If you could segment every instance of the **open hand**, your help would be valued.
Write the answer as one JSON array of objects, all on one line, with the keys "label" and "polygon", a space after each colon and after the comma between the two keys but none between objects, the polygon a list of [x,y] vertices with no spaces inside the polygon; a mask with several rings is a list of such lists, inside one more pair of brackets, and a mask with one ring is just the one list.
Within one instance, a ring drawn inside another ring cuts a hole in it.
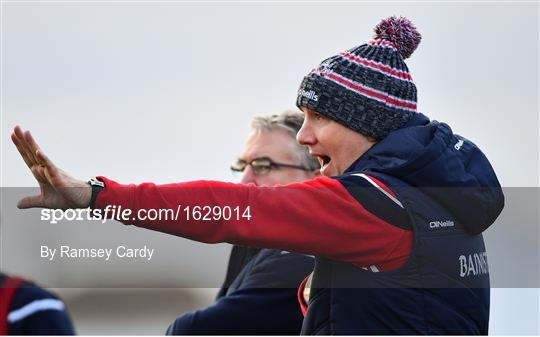
[{"label": "open hand", "polygon": [[39,184],[41,192],[39,195],[25,197],[18,202],[17,207],[22,209],[35,207],[59,209],[78,208],[85,208],[89,206],[91,197],[91,188],[89,184],[82,180],[75,179],[62,170],[55,166],[53,162],[47,157],[39,147],[29,131],[24,131],[17,125],[10,137],[17,148],[23,159]]}]

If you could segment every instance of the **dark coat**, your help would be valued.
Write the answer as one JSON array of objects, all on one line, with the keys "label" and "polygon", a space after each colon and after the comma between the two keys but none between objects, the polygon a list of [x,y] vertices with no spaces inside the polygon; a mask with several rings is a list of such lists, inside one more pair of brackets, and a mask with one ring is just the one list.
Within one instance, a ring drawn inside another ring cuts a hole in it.
[{"label": "dark coat", "polygon": [[[215,303],[203,309],[185,314],[175,320],[167,330],[167,334],[174,335],[299,335],[303,319],[297,299],[297,290],[300,283],[313,269],[314,259],[310,256],[285,252],[276,250],[262,249],[242,269],[226,290],[222,290]],[[240,261],[230,261],[236,264]]]},{"label": "dark coat", "polygon": [[431,121],[419,113],[405,128],[395,131],[375,145],[355,162],[342,176],[336,177],[355,197],[362,198],[362,191],[354,186],[363,181],[357,174],[366,174],[379,180],[393,191],[407,213],[407,224],[414,233],[413,249],[410,258],[404,266],[388,272],[378,272],[317,256],[308,310],[302,330],[302,334],[367,334],[371,335],[454,334],[488,334],[490,290],[487,255],[481,233],[494,222],[504,206],[504,196],[492,167],[482,152],[470,141],[454,134],[446,124]]}]

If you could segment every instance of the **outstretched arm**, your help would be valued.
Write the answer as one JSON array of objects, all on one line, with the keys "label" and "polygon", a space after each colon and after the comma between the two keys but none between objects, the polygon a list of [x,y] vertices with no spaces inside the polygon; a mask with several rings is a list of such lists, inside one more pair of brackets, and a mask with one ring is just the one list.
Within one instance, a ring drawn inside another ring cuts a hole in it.
[{"label": "outstretched arm", "polygon": [[[248,218],[227,219],[223,218],[209,221],[195,221],[182,218],[157,219],[143,218],[117,219],[123,222],[207,243],[225,242],[258,247],[266,247],[324,256],[362,266],[376,265],[378,270],[390,270],[402,265],[410,255],[412,244],[412,232],[403,224],[408,222],[405,210],[399,201],[388,192],[386,186],[378,186],[368,177],[353,176],[354,183],[344,179],[321,177],[306,182],[274,187],[258,187],[251,185],[204,181],[162,185],[147,183],[139,185],[122,185],[102,177],[106,187],[97,197],[95,206],[104,210],[115,205],[136,214],[141,210],[176,210],[200,206],[237,207],[242,210],[250,207],[252,215]],[[18,208],[44,207],[49,208],[84,208],[89,206],[92,194],[90,185],[69,175],[55,166],[39,147],[29,132],[16,127],[11,138],[41,187],[40,195],[23,198],[19,201]],[[355,191],[351,191],[347,184],[355,185]],[[388,207],[380,207],[385,201]],[[378,207],[368,207],[373,204]]]},{"label": "outstretched arm", "polygon": [[[97,196],[95,207],[105,211],[111,207],[130,211],[133,216],[125,219],[114,218],[124,223],[151,229],[201,242],[212,243],[226,242],[240,245],[284,250],[313,255],[320,255],[366,267],[375,265],[379,271],[390,270],[402,265],[408,258],[412,243],[412,231],[402,228],[408,224],[405,210],[364,178],[352,177],[358,186],[356,198],[346,188],[343,181],[326,177],[319,177],[312,180],[273,187],[256,186],[251,184],[237,184],[214,181],[195,181],[162,185],[149,183],[124,185],[100,176],[106,187]],[[212,213],[206,221],[202,212],[197,220],[188,211],[202,206],[225,208],[240,208],[239,215],[213,217]],[[139,217],[138,214],[147,214],[145,210],[168,210],[177,211],[178,217],[172,216],[157,218]],[[369,206],[373,204],[379,205],[385,201],[382,211]],[[243,217],[241,212],[249,207],[250,217]]]}]

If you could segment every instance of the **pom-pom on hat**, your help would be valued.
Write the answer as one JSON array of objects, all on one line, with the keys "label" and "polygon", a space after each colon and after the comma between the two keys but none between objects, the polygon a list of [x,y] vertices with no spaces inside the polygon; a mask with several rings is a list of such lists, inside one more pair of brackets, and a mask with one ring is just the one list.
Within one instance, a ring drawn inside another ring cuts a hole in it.
[{"label": "pom-pom on hat", "polygon": [[308,108],[336,121],[341,124],[362,134],[380,140],[390,132],[404,126],[416,112],[417,95],[415,86],[404,59],[409,58],[420,42],[421,36],[408,18],[392,16],[381,21],[374,29],[375,34],[374,39],[365,44],[340,53],[325,60],[304,77],[298,92],[297,103],[298,108]]}]

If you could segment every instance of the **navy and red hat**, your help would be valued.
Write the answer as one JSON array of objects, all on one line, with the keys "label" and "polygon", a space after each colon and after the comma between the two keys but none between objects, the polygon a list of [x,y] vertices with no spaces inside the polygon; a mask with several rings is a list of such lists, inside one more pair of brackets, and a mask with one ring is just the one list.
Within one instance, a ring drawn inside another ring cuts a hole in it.
[{"label": "navy and red hat", "polygon": [[380,140],[390,132],[404,126],[417,111],[417,90],[404,60],[412,54],[420,42],[421,36],[408,18],[394,16],[383,20],[376,26],[374,39],[367,43],[340,53],[325,60],[304,77],[298,92],[297,103],[298,108],[308,108],[334,120],[339,123],[364,135]]}]

